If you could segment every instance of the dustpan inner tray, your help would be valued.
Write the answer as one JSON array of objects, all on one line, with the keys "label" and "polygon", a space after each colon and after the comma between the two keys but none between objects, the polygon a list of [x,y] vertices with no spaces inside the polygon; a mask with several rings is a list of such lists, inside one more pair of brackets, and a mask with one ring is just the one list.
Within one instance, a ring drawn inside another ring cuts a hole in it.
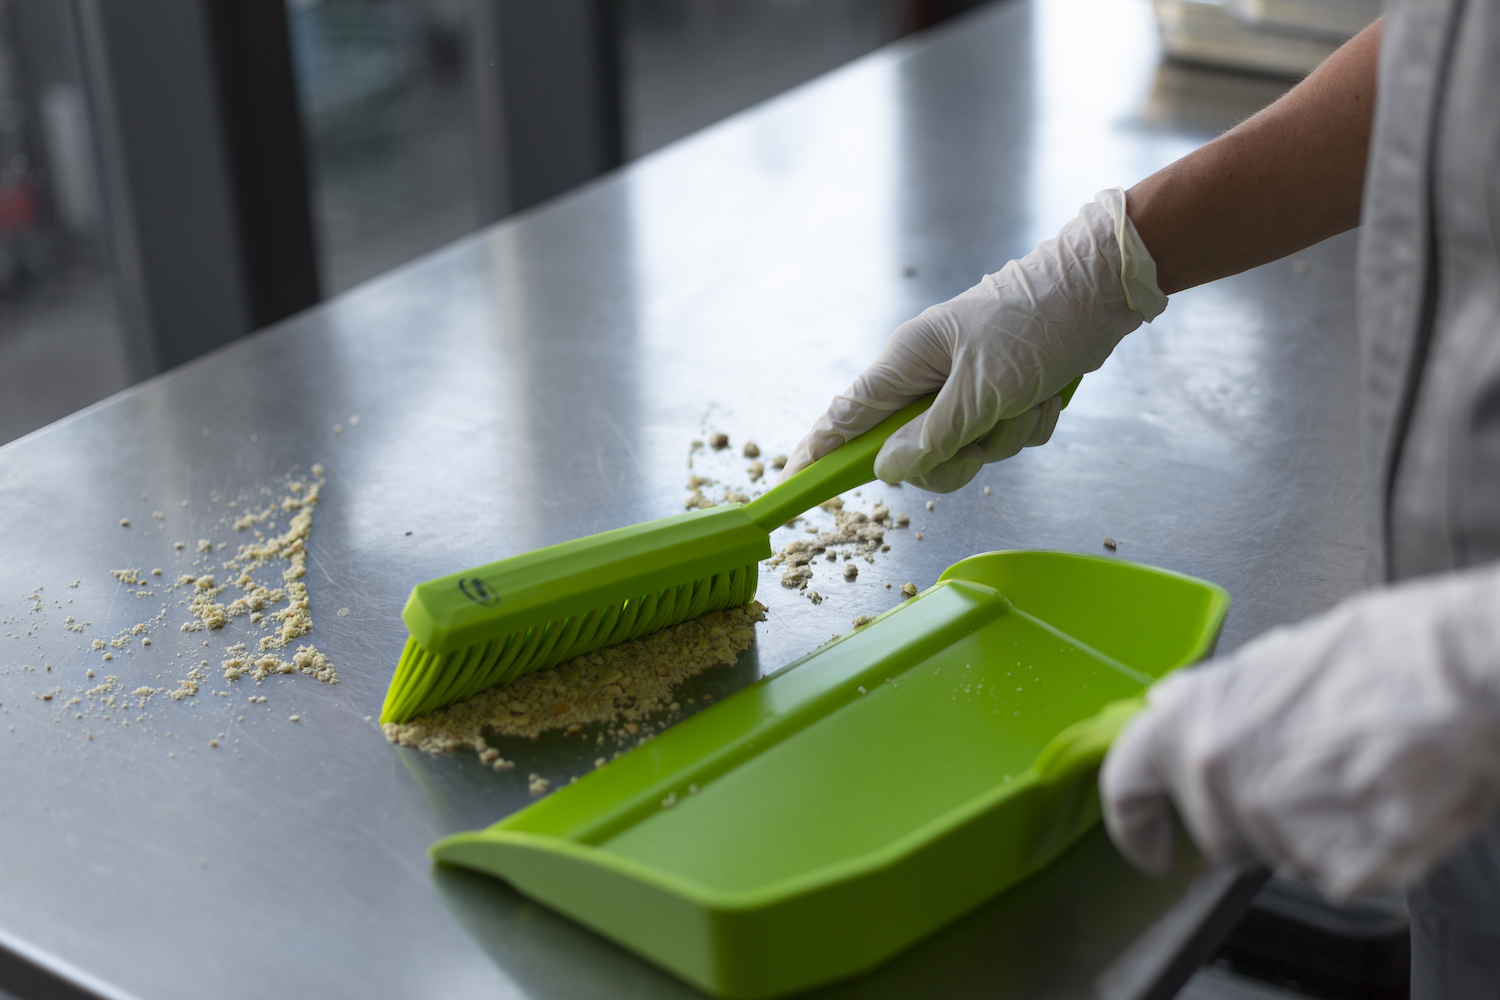
[{"label": "dustpan inner tray", "polygon": [[658,811],[598,844],[597,848],[720,890],[750,890],[874,851],[1000,784],[1020,778],[1055,734],[1114,700],[1140,693],[1143,684],[1015,610],[997,617],[933,655],[867,683],[868,694],[841,706],[711,781],[672,808]]}]

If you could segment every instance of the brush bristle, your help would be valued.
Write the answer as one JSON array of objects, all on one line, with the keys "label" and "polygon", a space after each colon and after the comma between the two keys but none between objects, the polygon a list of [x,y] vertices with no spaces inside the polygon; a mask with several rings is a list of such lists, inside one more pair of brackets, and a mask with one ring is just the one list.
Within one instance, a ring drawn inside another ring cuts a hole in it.
[{"label": "brush bristle", "polygon": [[498,635],[489,641],[444,654],[432,654],[409,637],[381,712],[381,722],[404,722],[538,670],[547,669],[586,653],[646,635],[713,611],[748,604],[758,587],[758,563],[752,563],[735,570],[651,593],[624,602],[557,619],[522,633]]}]

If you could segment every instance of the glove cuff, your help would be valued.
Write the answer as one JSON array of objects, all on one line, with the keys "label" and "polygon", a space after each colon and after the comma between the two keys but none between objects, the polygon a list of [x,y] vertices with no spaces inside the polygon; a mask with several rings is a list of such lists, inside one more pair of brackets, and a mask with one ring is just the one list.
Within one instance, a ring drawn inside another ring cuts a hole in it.
[{"label": "glove cuff", "polygon": [[1123,188],[1115,187],[1097,193],[1095,201],[1108,212],[1113,221],[1116,240],[1120,255],[1120,278],[1127,304],[1148,323],[1161,314],[1168,304],[1168,297],[1161,292],[1158,284],[1156,266],[1127,212],[1126,194]]}]

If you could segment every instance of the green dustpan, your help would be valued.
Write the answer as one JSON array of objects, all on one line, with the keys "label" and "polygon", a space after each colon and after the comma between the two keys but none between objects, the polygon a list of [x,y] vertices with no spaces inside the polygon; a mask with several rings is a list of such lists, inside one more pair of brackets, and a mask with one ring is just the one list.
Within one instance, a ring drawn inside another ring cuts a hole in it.
[{"label": "green dustpan", "polygon": [[872,967],[1054,859],[1099,818],[1095,773],[1105,750],[1151,681],[1210,652],[1230,600],[1220,587],[1185,576],[1108,557],[1013,550],[974,556],[948,568],[934,588],[664,733],[640,748],[487,829],[444,838],[430,849],[434,859],[487,871],[718,997],[780,996]]}]

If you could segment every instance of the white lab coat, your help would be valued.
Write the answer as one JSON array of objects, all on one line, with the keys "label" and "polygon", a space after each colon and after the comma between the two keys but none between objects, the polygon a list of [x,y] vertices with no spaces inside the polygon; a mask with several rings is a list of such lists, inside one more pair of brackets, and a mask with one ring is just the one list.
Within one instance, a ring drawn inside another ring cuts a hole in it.
[{"label": "white lab coat", "polygon": [[[1362,352],[1364,453],[1374,511],[1369,551],[1373,582],[1391,581],[1500,561],[1500,0],[1390,0],[1384,34],[1375,127],[1364,200],[1358,287]],[[1494,821],[1412,891],[1413,998],[1500,996],[1500,822]]]}]

